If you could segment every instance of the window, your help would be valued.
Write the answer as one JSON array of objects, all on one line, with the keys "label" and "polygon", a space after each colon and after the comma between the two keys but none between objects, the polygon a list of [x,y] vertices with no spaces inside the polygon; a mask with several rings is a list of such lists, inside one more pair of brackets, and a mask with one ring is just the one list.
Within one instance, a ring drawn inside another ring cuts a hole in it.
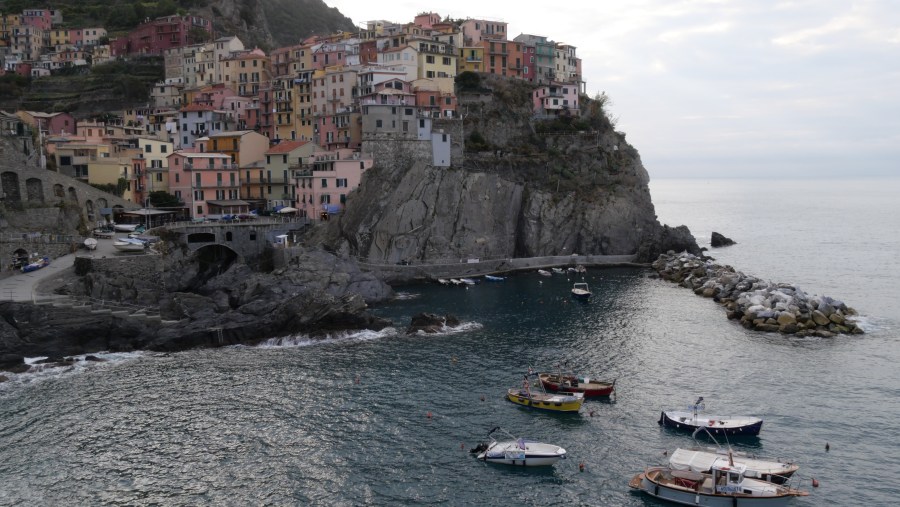
[{"label": "window", "polygon": [[426,63],[430,64],[434,64],[435,62],[434,56],[428,55],[430,56],[426,56]]},{"label": "window", "polygon": [[448,57],[443,57],[442,61],[443,65],[451,65],[451,59]]},{"label": "window", "polygon": [[328,194],[325,194],[320,196],[320,203],[323,204],[330,204],[330,197],[332,197]]},{"label": "window", "polygon": [[336,187],[339,188],[345,188],[348,186],[348,182],[346,178],[340,178],[336,179]]},{"label": "window", "polygon": [[179,173],[175,173],[175,181],[176,183],[180,183],[180,175]]},{"label": "window", "polygon": [[180,190],[176,190],[174,194],[176,198],[180,201],[182,200],[182,194]]},{"label": "window", "polygon": [[377,120],[376,121],[376,128],[382,128],[383,124],[383,121],[379,119]]},{"label": "window", "polygon": [[326,178],[322,178],[321,181],[321,188],[326,188],[328,187],[327,183],[327,179]]},{"label": "window", "polygon": [[161,145],[160,148],[161,153],[167,153],[167,146],[165,145]]},{"label": "window", "polygon": [[148,153],[152,153],[152,145],[148,144],[145,147],[145,152]]},{"label": "window", "polygon": [[197,206],[197,214],[202,216],[203,210],[202,206]]}]

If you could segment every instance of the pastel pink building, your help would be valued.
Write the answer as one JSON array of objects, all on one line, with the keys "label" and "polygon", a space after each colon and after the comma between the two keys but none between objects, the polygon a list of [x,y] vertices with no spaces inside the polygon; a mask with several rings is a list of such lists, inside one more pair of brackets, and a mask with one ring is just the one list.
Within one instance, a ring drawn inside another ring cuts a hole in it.
[{"label": "pastel pink building", "polygon": [[372,167],[374,162],[371,157],[349,149],[317,152],[303,160],[302,164],[294,172],[296,183],[295,194],[298,200],[297,205],[301,215],[318,220],[327,220],[328,216],[343,211],[347,196],[352,190],[358,187],[364,172]]},{"label": "pastel pink building", "polygon": [[557,116],[566,114],[574,116],[578,116],[580,112],[578,100],[579,86],[577,83],[558,83],[554,82],[549,85],[540,87],[536,89],[532,92],[533,104],[533,110],[536,115],[549,116]]},{"label": "pastel pink building", "polygon": [[247,203],[239,200],[240,194],[240,183],[238,166],[232,162],[229,155],[222,153],[206,153],[177,151],[167,157],[169,170],[169,191],[181,200],[189,210],[191,218],[205,218],[211,215],[230,214],[248,212]]},{"label": "pastel pink building", "polygon": [[53,23],[51,10],[42,9],[27,9],[23,11],[21,21],[22,25],[39,28],[46,31],[50,29]]}]

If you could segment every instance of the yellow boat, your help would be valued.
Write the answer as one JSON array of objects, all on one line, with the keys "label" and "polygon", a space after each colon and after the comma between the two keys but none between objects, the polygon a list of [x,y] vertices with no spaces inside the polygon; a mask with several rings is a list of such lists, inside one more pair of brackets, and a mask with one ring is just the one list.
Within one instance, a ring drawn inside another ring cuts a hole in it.
[{"label": "yellow boat", "polygon": [[558,412],[578,412],[583,404],[584,400],[584,393],[557,393],[553,394],[533,392],[526,385],[521,388],[509,388],[507,396],[508,400],[519,405],[525,406],[536,409]]}]

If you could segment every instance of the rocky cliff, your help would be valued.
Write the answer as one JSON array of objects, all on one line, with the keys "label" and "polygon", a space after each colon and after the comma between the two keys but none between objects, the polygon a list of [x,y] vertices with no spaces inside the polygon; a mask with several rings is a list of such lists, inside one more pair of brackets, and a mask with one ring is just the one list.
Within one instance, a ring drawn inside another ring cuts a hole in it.
[{"label": "rocky cliff", "polygon": [[[657,222],[648,187],[649,177],[636,150],[625,141],[625,135],[616,131],[603,110],[603,100],[590,100],[581,106],[580,115],[549,121],[536,121],[531,115],[531,85],[496,79],[483,82],[484,88],[470,92],[460,91],[462,138],[451,141],[465,143],[464,160],[454,160],[450,168],[436,167],[405,152],[377,159],[376,167],[366,173],[359,188],[349,195],[346,211],[318,239],[339,250],[375,262],[393,263],[404,260],[437,261],[476,257],[481,259],[577,254],[638,254],[641,261],[649,262],[668,249],[700,251],[686,227],[668,228]],[[366,145],[364,152],[378,148]]]}]

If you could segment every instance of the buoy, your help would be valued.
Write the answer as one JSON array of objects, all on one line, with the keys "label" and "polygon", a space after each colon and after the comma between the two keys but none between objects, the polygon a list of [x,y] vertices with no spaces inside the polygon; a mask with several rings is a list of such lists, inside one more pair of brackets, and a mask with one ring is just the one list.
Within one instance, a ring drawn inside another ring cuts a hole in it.
[{"label": "buoy", "polygon": [[480,399],[482,402],[485,401],[485,396],[483,395],[481,395]]},{"label": "buoy", "polygon": [[429,410],[426,415],[427,418],[430,419],[432,418],[432,414]]},{"label": "buoy", "polygon": [[663,453],[664,456],[667,456],[668,452],[667,450],[664,450]]},{"label": "buoy", "polygon": [[594,417],[594,412],[596,411],[592,410],[589,413],[590,417]]},{"label": "buoy", "polygon": [[830,449],[830,447],[829,443],[826,443],[825,449],[827,453]]},{"label": "buoy", "polygon": [[360,384],[360,377],[357,375],[355,379],[355,383],[358,384]]},{"label": "buoy", "polygon": [[465,444],[461,442],[460,446],[460,450],[464,450],[465,448]]},{"label": "buoy", "polygon": [[812,485],[814,488],[818,488],[819,486],[819,482],[816,478],[812,478]]},{"label": "buoy", "polygon": [[583,462],[582,461],[579,465],[579,468],[580,472],[584,472],[585,466]]}]

